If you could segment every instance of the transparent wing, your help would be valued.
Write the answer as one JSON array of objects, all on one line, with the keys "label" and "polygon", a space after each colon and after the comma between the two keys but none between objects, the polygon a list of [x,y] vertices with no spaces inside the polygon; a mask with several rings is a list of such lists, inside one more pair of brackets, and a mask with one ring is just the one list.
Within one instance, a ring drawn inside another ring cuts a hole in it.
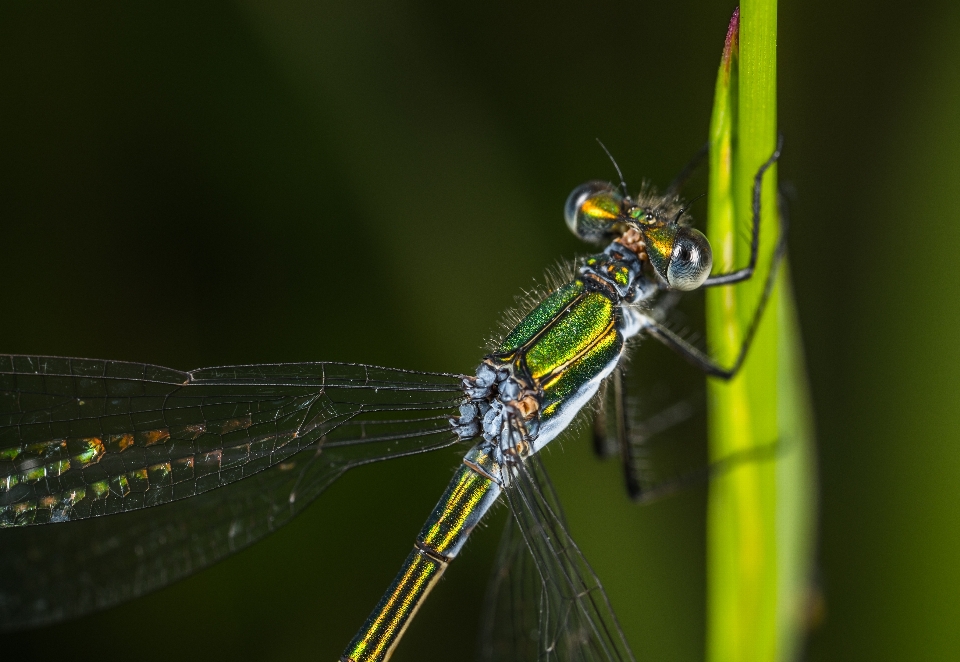
[{"label": "transparent wing", "polygon": [[[500,566],[496,577],[504,577],[488,598],[487,623],[504,628],[492,634],[499,640],[490,644],[492,649],[500,649],[496,659],[532,659],[530,644],[533,616],[531,606],[536,605],[536,659],[551,662],[630,661],[634,659],[599,580],[568,533],[556,494],[538,455],[523,462],[506,466],[511,476],[503,493],[514,517],[519,536],[511,532],[503,544],[498,561],[507,563],[506,568]],[[534,602],[530,593],[535,586],[538,594]],[[522,548],[516,540],[517,536],[524,542]]]},{"label": "transparent wing", "polygon": [[[705,401],[705,384],[702,377],[695,380],[677,379],[672,374],[669,381],[649,382],[649,374],[665,374],[661,367],[645,365],[650,356],[635,357],[632,367],[641,362],[643,370],[625,370],[621,367],[604,384],[594,410],[593,431],[594,450],[602,459],[618,455],[623,463],[624,486],[628,494],[637,502],[651,502],[681,490],[705,483],[711,470],[707,463]],[[637,374],[647,379],[636,379]]]},{"label": "transparent wing", "polygon": [[509,516],[505,524],[498,549],[493,572],[488,583],[478,642],[479,659],[485,662],[525,662],[538,659],[539,643],[541,583],[539,574],[530,552],[514,518]]},{"label": "transparent wing", "polygon": [[460,376],[334,363],[281,364],[201,369],[188,373],[143,364],[43,357],[0,356],[0,528],[0,608],[0,629],[11,629],[63,619],[128,600],[196,571],[249,544],[289,520],[349,468],[365,463],[443,448],[459,441],[447,421],[464,399]]}]

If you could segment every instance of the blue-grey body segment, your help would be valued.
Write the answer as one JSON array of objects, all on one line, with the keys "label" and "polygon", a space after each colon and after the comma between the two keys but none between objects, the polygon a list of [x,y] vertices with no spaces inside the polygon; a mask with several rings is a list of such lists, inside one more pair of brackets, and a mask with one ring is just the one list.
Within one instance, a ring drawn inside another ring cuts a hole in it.
[{"label": "blue-grey body segment", "polygon": [[597,391],[603,379],[615,369],[623,353],[626,339],[639,331],[638,316],[629,306],[655,290],[642,276],[642,264],[635,252],[614,241],[604,253],[588,259],[575,279],[551,293],[511,331],[494,353],[485,358],[474,376],[464,380],[464,391],[471,400],[460,407],[460,417],[450,422],[462,439],[483,438],[468,454],[418,536],[415,547],[385,595],[344,653],[341,662],[382,662],[388,658],[412,616],[450,560],[458,554],[472,530],[498,498],[511,473],[501,470],[506,458],[520,463],[559,435]]}]

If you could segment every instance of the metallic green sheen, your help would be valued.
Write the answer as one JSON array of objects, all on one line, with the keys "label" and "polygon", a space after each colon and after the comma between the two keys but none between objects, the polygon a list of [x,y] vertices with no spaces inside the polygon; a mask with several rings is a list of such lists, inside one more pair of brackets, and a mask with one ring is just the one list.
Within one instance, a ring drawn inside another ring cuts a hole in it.
[{"label": "metallic green sheen", "polygon": [[622,207],[623,199],[616,187],[607,182],[593,181],[580,186],[571,192],[564,209],[564,215],[568,226],[575,235],[588,242],[605,243],[618,234],[618,228],[623,225]]},{"label": "metallic green sheen", "polygon": [[568,364],[598,341],[614,324],[616,317],[616,306],[608,296],[600,292],[589,292],[578,298],[563,314],[553,321],[542,335],[536,339],[525,351],[526,365],[532,377],[539,380]]},{"label": "metallic green sheen", "polygon": [[446,491],[422,529],[418,538],[419,545],[435,554],[449,559],[456,556],[469,534],[499,495],[500,489],[491,479],[478,473],[467,465],[462,465],[449,484]]},{"label": "metallic green sheen", "polygon": [[677,233],[677,226],[665,226],[645,229],[643,235],[649,261],[658,273],[662,276],[666,276]]},{"label": "metallic green sheen", "polygon": [[585,204],[581,205],[581,213],[608,225],[613,221],[617,221],[621,211],[622,197],[616,190],[599,192],[588,199]]},{"label": "metallic green sheen", "polygon": [[586,265],[594,269],[603,276],[607,278],[613,283],[622,287],[627,287],[631,281],[631,276],[629,268],[621,261],[614,260],[606,255],[596,255],[587,259]]},{"label": "metallic green sheen", "polygon": [[577,280],[554,291],[519,323],[508,335],[497,349],[496,353],[507,353],[515,351],[525,345],[553,321],[556,315],[560,312],[582,293],[584,289],[583,281]]},{"label": "metallic green sheen", "polygon": [[541,420],[547,420],[555,413],[560,405],[593,378],[602,373],[604,369],[617,360],[623,347],[623,339],[616,329],[611,328],[599,341],[556,376],[543,385],[543,399],[541,411]]},{"label": "metallic green sheen", "polygon": [[364,625],[345,650],[341,659],[353,662],[381,662],[389,657],[393,647],[400,638],[411,617],[444,570],[446,565],[414,549],[406,559],[400,572]]}]

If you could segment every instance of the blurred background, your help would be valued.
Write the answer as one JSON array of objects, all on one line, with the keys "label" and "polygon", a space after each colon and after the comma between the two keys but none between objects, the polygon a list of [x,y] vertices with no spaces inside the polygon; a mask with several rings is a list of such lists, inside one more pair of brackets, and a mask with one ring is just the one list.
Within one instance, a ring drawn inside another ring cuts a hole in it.
[{"label": "blurred background", "polygon": [[[182,368],[269,361],[344,360],[441,371],[472,371],[502,309],[556,261],[586,251],[563,226],[561,207],[572,186],[614,174],[594,138],[605,141],[631,183],[667,183],[705,140],[714,80],[732,2],[589,3],[283,2],[4,4],[0,9],[0,277],[5,302],[0,317],[0,351],[135,360]],[[787,140],[779,176],[793,185],[791,257],[817,420],[821,487],[819,576],[826,612],[805,653],[810,660],[939,660],[960,658],[960,348],[960,75],[960,4],[784,0],[780,9],[780,127]],[[452,450],[351,471],[308,511],[275,535],[196,576],[137,601],[69,623],[6,637],[3,655],[10,659],[335,659],[385,589],[459,460]],[[601,577],[639,660],[699,660],[704,653],[704,488],[646,506],[635,506],[624,496],[618,463],[596,460],[583,433],[558,442],[548,458],[575,535]],[[505,510],[471,541],[422,609],[393,659],[464,659],[472,655],[483,594]],[[692,370],[649,344],[639,350],[664,377]]]}]

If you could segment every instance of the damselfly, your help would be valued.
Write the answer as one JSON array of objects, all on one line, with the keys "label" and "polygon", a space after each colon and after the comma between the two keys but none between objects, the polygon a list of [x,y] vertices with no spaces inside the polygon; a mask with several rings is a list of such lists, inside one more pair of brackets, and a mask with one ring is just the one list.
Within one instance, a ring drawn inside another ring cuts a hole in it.
[{"label": "damselfly", "polygon": [[[607,247],[579,264],[566,280],[541,296],[470,375],[419,372],[355,364],[315,363],[230,366],[184,372],[148,365],[113,361],[8,355],[0,357],[0,522],[0,621],[7,630],[57,621],[128,600],[191,573],[256,540],[287,522],[351,467],[464,444],[471,446],[394,582],[340,659],[355,662],[387,660],[419,605],[491,506],[502,499],[513,513],[502,543],[486,624],[490,655],[545,659],[628,660],[633,658],[600,584],[570,536],[537,452],[564,431],[609,377],[613,379],[609,400],[618,413],[627,409],[618,369],[629,339],[648,334],[712,375],[729,379],[742,365],[785,246],[782,226],[761,299],[735,362],[726,368],[670,330],[661,320],[680,292],[741,282],[754,276],[758,259],[761,184],[765,171],[779,158],[779,147],[755,175],[750,263],[731,272],[711,275],[712,255],[706,237],[690,226],[678,195],[685,173],[660,196],[648,191],[631,197],[624,183],[591,182],[572,191],[565,206],[566,223],[579,238]],[[618,436],[626,434],[624,416],[617,416]]]}]

